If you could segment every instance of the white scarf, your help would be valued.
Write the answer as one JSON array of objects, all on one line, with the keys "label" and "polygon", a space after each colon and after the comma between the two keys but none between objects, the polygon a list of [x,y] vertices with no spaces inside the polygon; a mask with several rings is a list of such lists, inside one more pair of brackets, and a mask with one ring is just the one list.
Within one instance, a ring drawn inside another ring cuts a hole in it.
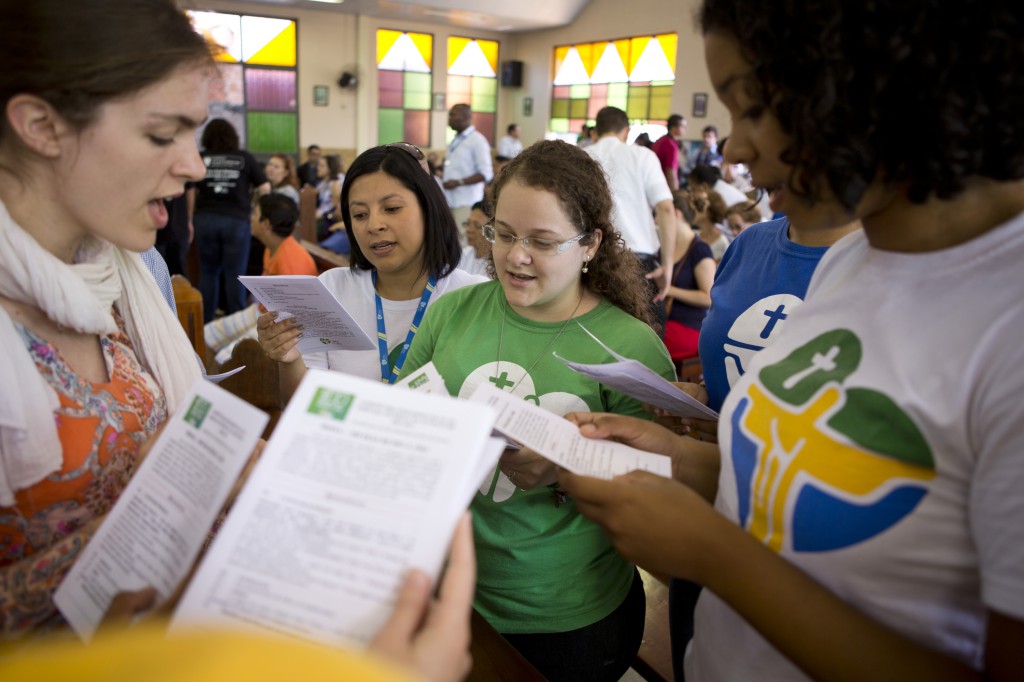
[{"label": "white scarf", "polygon": [[[117,331],[111,308],[115,303],[125,322],[125,329],[141,365],[151,373],[163,390],[169,409],[173,412],[201,373],[191,346],[179,320],[173,314],[139,255],[94,238],[87,239],[77,252],[74,265],[68,265],[49,252],[12,220],[4,204],[0,201],[0,295],[41,309],[52,322],[82,333],[104,336]],[[38,370],[7,312],[0,306],[0,506],[14,504],[14,491],[31,486],[62,467],[63,455],[53,412],[60,406],[57,395]]]}]

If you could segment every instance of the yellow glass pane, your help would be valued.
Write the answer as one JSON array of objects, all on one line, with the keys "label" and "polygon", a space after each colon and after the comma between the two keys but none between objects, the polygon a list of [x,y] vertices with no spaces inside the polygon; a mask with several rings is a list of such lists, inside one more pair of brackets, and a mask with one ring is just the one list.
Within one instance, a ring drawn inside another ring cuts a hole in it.
[{"label": "yellow glass pane", "polygon": [[[290,23],[275,37],[268,42],[247,60],[247,63],[253,64],[287,66],[296,66],[296,33],[294,21]],[[243,40],[247,39],[244,35]]]},{"label": "yellow glass pane", "polygon": [[622,39],[614,41],[614,44],[625,71],[628,75],[631,69],[630,50],[630,39]]},{"label": "yellow glass pane", "polygon": [[674,33],[655,36],[659,43],[674,74],[676,70],[676,64],[678,41],[678,36]]},{"label": "yellow glass pane", "polygon": [[651,39],[651,37],[637,37],[630,39],[629,59],[626,63],[627,67],[627,73],[632,74],[640,58]]},{"label": "yellow glass pane", "polygon": [[595,67],[600,57],[603,52],[605,43],[590,43],[576,46],[588,77],[593,76]]},{"label": "yellow glass pane", "polygon": [[469,38],[450,36],[447,41],[448,53],[447,71],[450,72],[453,65],[467,45],[471,42]]},{"label": "yellow glass pane", "polygon": [[571,46],[560,46],[555,48],[555,58],[553,75],[557,76],[566,57]]},{"label": "yellow glass pane", "polygon": [[429,34],[415,33],[410,32],[408,34],[419,51],[426,63],[432,67],[433,36]]},{"label": "yellow glass pane", "polygon": [[498,68],[498,44],[496,41],[484,40],[478,40],[477,42],[480,48],[494,72],[496,73]]},{"label": "yellow glass pane", "polygon": [[384,29],[378,29],[377,34],[377,57],[376,62],[378,66],[402,34],[402,32]]}]

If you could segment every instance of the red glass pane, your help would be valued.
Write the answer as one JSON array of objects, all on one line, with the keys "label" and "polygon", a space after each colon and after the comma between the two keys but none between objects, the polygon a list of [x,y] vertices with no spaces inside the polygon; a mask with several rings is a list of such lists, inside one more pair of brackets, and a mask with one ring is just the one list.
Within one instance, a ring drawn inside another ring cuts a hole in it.
[{"label": "red glass pane", "polygon": [[420,147],[425,148],[430,146],[430,111],[420,111],[406,110],[405,115],[403,141],[408,142]]}]

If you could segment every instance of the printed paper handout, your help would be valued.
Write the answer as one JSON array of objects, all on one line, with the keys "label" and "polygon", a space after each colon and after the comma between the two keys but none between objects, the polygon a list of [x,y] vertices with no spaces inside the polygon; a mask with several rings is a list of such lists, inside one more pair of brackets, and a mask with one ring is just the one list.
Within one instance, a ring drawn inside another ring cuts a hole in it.
[{"label": "printed paper handout", "polygon": [[553,352],[554,356],[574,371],[644,403],[663,409],[677,416],[706,420],[718,420],[718,413],[698,401],[656,373],[641,362],[621,356],[605,344],[582,325],[579,326],[614,358],[615,362],[603,364],[583,364],[570,361]]},{"label": "printed paper handout", "polygon": [[374,350],[378,346],[356,322],[318,277],[298,275],[290,276],[242,276],[238,279],[268,311],[282,312],[278,319],[295,316],[303,327],[297,348],[302,353],[335,350]]},{"label": "printed paper handout", "polygon": [[55,593],[54,602],[76,633],[88,642],[116,592],[155,586],[161,600],[170,596],[187,575],[217,515],[269,419],[266,414],[208,381],[199,380],[170,420],[115,505]]},{"label": "printed paper handout", "polygon": [[607,479],[636,470],[643,470],[667,477],[671,477],[671,460],[665,456],[639,450],[613,441],[589,439],[581,435],[577,426],[565,419],[517,396],[485,383],[480,385],[469,398],[470,402],[487,405],[496,412],[495,429],[511,439],[533,450],[542,456],[572,472]]},{"label": "printed paper handout", "polygon": [[393,387],[335,372],[309,370],[293,396],[259,462],[191,582],[175,614],[171,627],[231,627],[269,630],[334,644],[367,642],[390,614],[402,580],[411,566],[423,569],[436,580],[454,527],[486,473],[494,468],[504,444],[489,438],[495,414],[485,406]]}]

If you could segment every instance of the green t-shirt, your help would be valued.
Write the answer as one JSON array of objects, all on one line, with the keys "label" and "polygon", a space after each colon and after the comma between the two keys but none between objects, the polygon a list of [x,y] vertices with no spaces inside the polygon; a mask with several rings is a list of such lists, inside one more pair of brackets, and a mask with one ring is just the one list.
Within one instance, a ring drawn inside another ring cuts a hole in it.
[{"label": "green t-shirt", "polygon": [[[647,417],[639,402],[576,373],[551,355],[553,351],[566,359],[586,363],[606,363],[613,359],[578,326],[577,321],[622,356],[639,360],[665,377],[674,380],[674,369],[663,343],[648,326],[606,301],[564,326],[564,322],[542,323],[523,318],[505,305],[502,287],[495,281],[464,288],[448,294],[429,308],[406,359],[405,375],[432,359],[452,396],[468,397],[480,383],[488,381],[560,415],[573,411],[598,411]],[[475,607],[498,631],[506,633],[564,632],[589,625],[610,614],[625,598],[631,584],[633,569],[613,548],[600,528],[580,515],[571,499],[555,507],[551,489],[544,486],[527,492],[517,488],[496,468],[472,503],[478,567],[478,583]]]}]

